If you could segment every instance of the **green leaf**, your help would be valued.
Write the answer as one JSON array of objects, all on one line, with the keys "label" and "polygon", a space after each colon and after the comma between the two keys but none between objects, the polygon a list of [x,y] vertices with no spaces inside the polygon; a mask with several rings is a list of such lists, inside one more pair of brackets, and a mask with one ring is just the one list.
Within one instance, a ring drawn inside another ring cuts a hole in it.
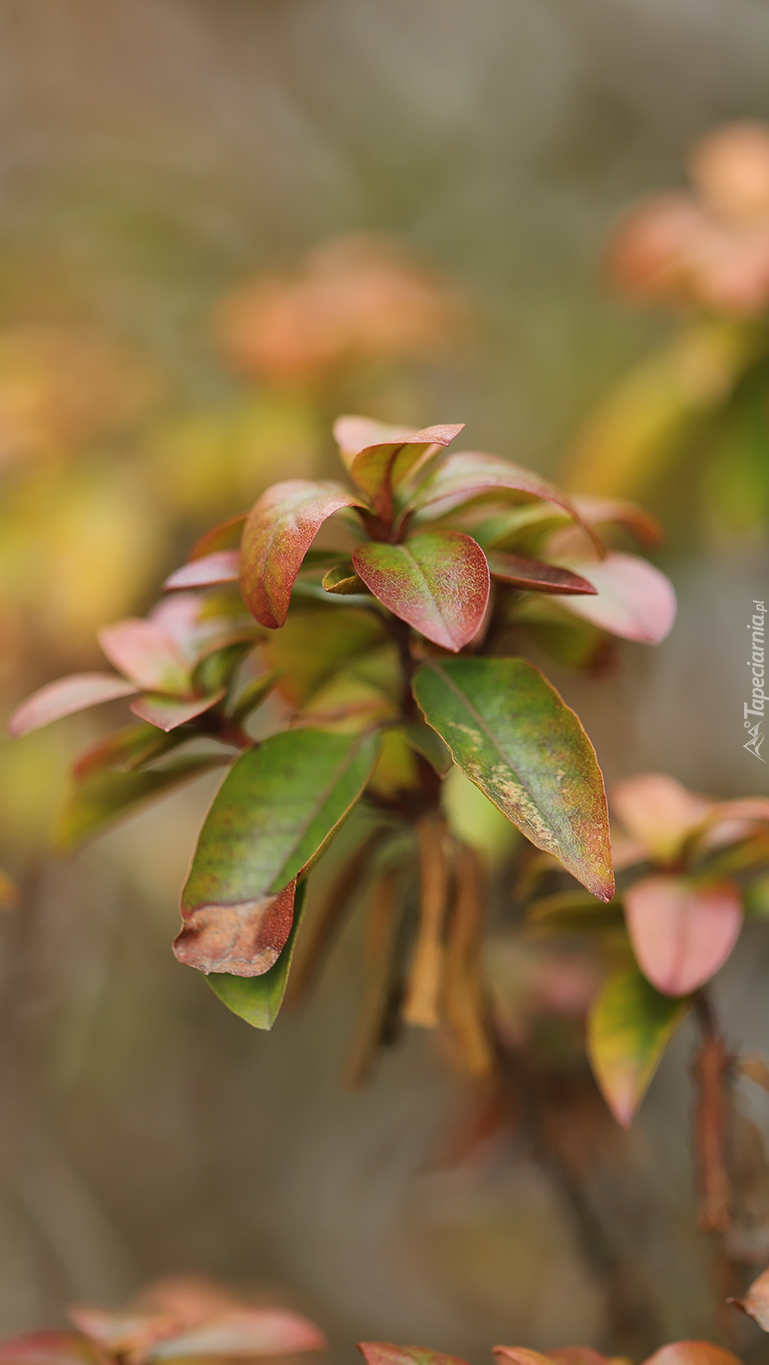
[{"label": "green leaf", "polygon": [[372,612],[342,606],[332,607],[293,611],[282,630],[272,635],[264,647],[265,655],[270,666],[283,674],[279,684],[279,692],[294,706],[301,706],[339,669],[383,643],[386,638],[384,622]]},{"label": "green leaf", "polygon": [[271,968],[261,975],[254,977],[245,977],[222,973],[210,973],[206,979],[210,987],[227,1008],[254,1027],[265,1030],[271,1029],[277,1017],[284,999],[298,931],[303,914],[306,895],[307,879],[302,879],[297,885],[291,931],[279,956]]},{"label": "green leaf", "polygon": [[354,571],[351,560],[347,560],[343,563],[336,565],[328,570],[322,580],[322,587],[328,593],[347,596],[365,594],[365,587]]},{"label": "green leaf", "polygon": [[445,777],[452,766],[452,758],[449,751],[436,731],[430,727],[420,722],[410,722],[403,726],[403,734],[409,746],[424,757],[440,777]]},{"label": "green leaf", "polygon": [[58,819],[54,834],[56,848],[65,852],[131,814],[136,808],[211,769],[222,764],[219,757],[188,757],[178,759],[163,769],[127,772],[100,770],[90,772],[83,781],[77,783],[67,799]]},{"label": "green leaf", "polygon": [[393,511],[392,489],[404,480],[433,449],[448,446],[464,425],[439,425],[421,430],[405,427],[390,426],[367,418],[343,416],[334,423],[334,434],[339,444],[342,460],[354,482],[369,497],[374,508],[384,519],[389,520]]},{"label": "green leaf", "polygon": [[182,897],[183,928],[173,947],[178,959],[204,972],[225,972],[241,976],[261,975],[276,962],[290,931],[294,879],[319,853],[360,796],[376,762],[381,737],[371,734],[346,734],[306,728],[281,732],[241,755],[232,766],[206,817]]},{"label": "green leaf", "polygon": [[429,724],[440,734],[460,768],[537,847],[555,856],[591,893],[608,902],[614,890],[608,819],[602,776],[592,746],[577,717],[536,667],[521,659],[462,658],[425,663],[414,679],[414,695]]},{"label": "green leaf", "polygon": [[338,483],[296,479],[275,484],[262,495],[250,513],[244,528],[241,549],[241,589],[244,601],[257,621],[272,629],[282,626],[285,622],[293,586],[305,555],[323,522],[344,507],[362,507],[361,500]]},{"label": "green leaf", "polygon": [[231,718],[235,723],[240,724],[246,720],[266,698],[273,689],[282,675],[280,670],[274,669],[251,681],[243,688],[230,712]]},{"label": "green leaf", "polygon": [[455,531],[435,530],[416,535],[400,546],[374,542],[358,546],[353,553],[354,568],[373,594],[396,615],[439,646],[456,652],[469,643],[483,622],[490,589],[489,569],[483,552],[471,537]]},{"label": "green leaf", "polygon": [[587,1045],[590,1062],[600,1088],[615,1118],[624,1127],[629,1126],[670,1039],[689,1009],[690,1001],[668,997],[655,990],[637,968],[618,972],[609,978],[594,1005],[589,1019]]},{"label": "green leaf", "polygon": [[138,723],[123,728],[99,740],[78,756],[72,770],[75,780],[81,780],[93,771],[106,768],[115,768],[125,771],[131,771],[171,750],[189,738],[187,734],[176,732],[162,733],[153,725]]}]

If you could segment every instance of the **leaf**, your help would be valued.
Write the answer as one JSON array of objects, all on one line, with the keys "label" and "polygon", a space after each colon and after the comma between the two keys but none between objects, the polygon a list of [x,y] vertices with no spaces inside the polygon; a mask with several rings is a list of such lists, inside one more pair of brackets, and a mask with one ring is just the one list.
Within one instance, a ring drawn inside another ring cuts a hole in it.
[{"label": "leaf", "polygon": [[359,499],[339,484],[296,479],[275,484],[257,501],[245,524],[241,548],[241,591],[248,609],[261,624],[271,629],[283,626],[287,614],[292,588],[303,559],[321,525],[341,508],[364,506]]},{"label": "leaf", "polygon": [[188,1358],[255,1357],[298,1354],[303,1352],[324,1350],[328,1343],[323,1334],[308,1319],[287,1310],[256,1307],[232,1308],[220,1316],[182,1333],[158,1342],[152,1353],[153,1360]]},{"label": "leaf", "polygon": [[248,514],[244,513],[230,517],[219,523],[198,539],[189,554],[189,561],[204,558],[210,554],[225,550],[236,549],[239,545]]},{"label": "leaf", "polygon": [[291,929],[284,946],[272,967],[259,976],[246,977],[222,973],[210,973],[206,978],[208,985],[228,1009],[254,1027],[269,1031],[278,1017],[286,991],[298,931],[303,915],[307,883],[304,879],[297,884]]},{"label": "leaf", "polygon": [[764,1332],[769,1331],[769,1270],[765,1270],[753,1281],[743,1298],[731,1297],[727,1301],[755,1320]]},{"label": "leaf", "polygon": [[714,809],[714,803],[708,798],[690,792],[678,781],[666,774],[643,773],[615,784],[611,791],[611,806],[626,831],[655,861],[665,862],[677,857],[688,836],[701,825],[706,816]]},{"label": "leaf", "polygon": [[456,652],[468,644],[483,623],[490,589],[489,569],[483,551],[470,537],[458,532],[441,530],[424,532],[411,538],[404,545],[390,545],[375,541],[355,548],[352,558],[356,571],[373,594],[396,615],[439,646]]},{"label": "leaf", "polygon": [[221,758],[188,756],[177,760],[166,768],[133,772],[93,771],[74,787],[64,805],[56,825],[54,839],[57,849],[66,852],[133,812],[135,808],[220,765]]},{"label": "leaf", "polygon": [[176,747],[186,739],[185,735],[159,733],[156,727],[144,723],[130,725],[99,740],[79,756],[72,768],[72,775],[77,780],[82,780],[90,773],[100,769],[113,768],[130,771]]},{"label": "leaf", "polygon": [[673,999],[656,991],[637,968],[621,971],[609,977],[593,1007],[588,1022],[587,1048],[591,1065],[606,1102],[617,1120],[624,1128],[629,1126],[670,1039],[688,1011],[689,1001]]},{"label": "leaf", "polygon": [[468,1365],[463,1359],[416,1346],[400,1346],[383,1342],[361,1342],[357,1344],[368,1365]]},{"label": "leaf", "polygon": [[413,692],[429,724],[440,734],[463,773],[539,848],[557,857],[578,880],[603,901],[611,900],[614,889],[607,810],[601,773],[592,746],[578,719],[536,667],[521,659],[466,658],[425,663],[416,673]]},{"label": "leaf", "polygon": [[277,959],[289,934],[296,876],[318,854],[362,792],[375,765],[379,736],[300,729],[276,734],[240,756],[231,767],[205,819],[182,898],[183,928],[173,947],[178,960],[205,972],[224,972],[240,976],[256,976],[268,970]]},{"label": "leaf", "polygon": [[641,879],[624,892],[626,922],[637,961],[646,978],[662,993],[675,997],[688,995],[709,980],[729,957],[741,930],[743,919],[742,903],[738,887],[732,882],[698,886],[679,877],[659,875]]},{"label": "leaf", "polygon": [[144,694],[131,704],[130,708],[136,716],[165,732],[171,731],[200,715],[221,701],[226,694],[226,689],[222,688],[210,696],[189,700],[181,700],[160,694]]},{"label": "leaf", "polygon": [[42,727],[58,719],[97,704],[135,694],[139,688],[123,679],[110,674],[93,672],[68,676],[43,686],[23,702],[13,713],[8,722],[8,732],[15,738]]},{"label": "leaf", "polygon": [[439,425],[420,430],[407,427],[391,426],[365,418],[345,416],[337,419],[333,428],[343,461],[352,479],[370,499],[377,513],[386,520],[390,519],[393,511],[392,490],[419,466],[436,448],[445,447],[463,430],[463,425]]},{"label": "leaf", "polygon": [[492,1350],[498,1365],[507,1365],[508,1361],[515,1365],[550,1365],[550,1358],[536,1351],[526,1348],[514,1346],[494,1346]]},{"label": "leaf", "polygon": [[270,637],[263,648],[269,665],[283,673],[278,685],[279,693],[293,706],[300,706],[307,702],[318,689],[342,667],[373,650],[385,640],[384,621],[371,612],[356,608],[341,607],[292,612],[284,627]]},{"label": "leaf", "polygon": [[465,502],[480,495],[503,491],[519,492],[551,502],[563,509],[586,530],[599,554],[603,554],[603,546],[591,526],[581,515],[573,501],[556,487],[531,471],[497,456],[478,452],[463,452],[447,456],[437,472],[427,479],[411,500],[412,507],[423,517],[428,511],[431,517],[441,516]]},{"label": "leaf", "polygon": [[9,1338],[0,1344],[0,1365],[108,1365],[110,1359],[97,1345],[78,1333],[62,1330],[45,1330]]},{"label": "leaf", "polygon": [[202,557],[193,559],[176,570],[167,577],[163,585],[165,590],[187,589],[204,587],[216,584],[238,581],[240,569],[240,550],[224,550],[212,552]]},{"label": "leaf", "polygon": [[350,560],[344,563],[335,565],[327,571],[322,580],[322,587],[327,593],[342,595],[355,595],[364,593],[365,589],[363,584],[354,571]]},{"label": "leaf", "polygon": [[261,704],[273,689],[282,675],[279,670],[274,669],[257,678],[253,679],[242,689],[230,711],[231,719],[237,724],[243,723]]},{"label": "leaf", "polygon": [[549,1353],[549,1358],[557,1365],[632,1365],[627,1358],[619,1357],[607,1357],[593,1348],[582,1346],[572,1346],[553,1349]]},{"label": "leaf", "polygon": [[633,533],[637,541],[652,548],[658,546],[663,537],[663,529],[659,520],[637,504],[623,499],[603,498],[580,495],[574,497],[573,501],[586,521],[593,525],[611,524],[624,526]]},{"label": "leaf", "polygon": [[134,1307],[113,1311],[87,1305],[75,1305],[68,1308],[67,1315],[77,1328],[112,1357],[119,1355],[126,1358],[133,1365],[150,1359],[154,1345],[165,1336],[169,1336],[181,1326],[178,1315],[166,1311],[152,1310],[143,1311]]},{"label": "leaf", "polygon": [[576,573],[588,574],[598,593],[593,597],[558,596],[558,600],[564,609],[620,637],[648,644],[659,644],[670,632],[676,616],[676,595],[670,580],[651,564],[635,555],[611,551],[603,561],[584,559],[564,559],[559,561],[562,566]]},{"label": "leaf", "polygon": [[409,746],[427,760],[440,777],[444,778],[452,767],[452,757],[447,747],[435,730],[421,722],[416,721],[407,723],[403,727],[403,734]]},{"label": "leaf", "polygon": [[190,695],[190,672],[187,660],[178,644],[157,620],[132,618],[101,629],[98,633],[99,644],[109,661],[136,684],[139,689],[167,693],[171,695]]},{"label": "leaf", "polygon": [[663,1346],[645,1361],[643,1365],[742,1365],[741,1361],[731,1352],[722,1347],[706,1341],[680,1341]]},{"label": "leaf", "polygon": [[562,594],[596,594],[597,590],[587,579],[560,566],[497,551],[489,551],[486,556],[492,577],[525,590]]}]

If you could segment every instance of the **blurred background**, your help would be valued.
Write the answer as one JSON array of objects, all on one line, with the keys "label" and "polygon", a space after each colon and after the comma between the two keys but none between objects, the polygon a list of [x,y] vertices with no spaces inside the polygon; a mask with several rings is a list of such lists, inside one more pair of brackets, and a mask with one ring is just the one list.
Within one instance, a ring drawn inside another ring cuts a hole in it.
[{"label": "blurred background", "polygon": [[[657,767],[715,796],[767,791],[764,770],[743,750],[744,630],[753,599],[767,595],[769,468],[765,255],[769,202],[758,195],[736,254],[765,253],[743,292],[653,286],[631,259],[602,265],[617,218],[641,195],[686,189],[691,149],[704,134],[733,121],[769,119],[769,8],[754,0],[150,0],[0,0],[0,700],[4,715],[33,687],[64,672],[102,666],[94,629],[152,605],[160,582],[208,524],[244,509],[275,478],[335,474],[330,422],[342,410],[415,425],[465,421],[468,448],[490,449],[561,478],[573,490],[637,495],[669,526],[659,560],[679,590],[679,624],[658,651],[623,645],[616,674],[586,681],[557,668],[550,674],[582,716],[609,779]],[[684,1031],[666,1058],[630,1139],[604,1133],[599,1158],[582,1169],[582,1216],[510,1124],[464,1132],[479,1100],[444,1067],[429,1036],[409,1036],[363,1093],[347,1093],[338,1082],[357,1003],[357,926],[352,923],[313,1002],[263,1036],[226,1012],[199,977],[172,959],[179,889],[214,781],[205,778],[64,863],[48,853],[49,830],[72,755],[121,712],[72,719],[0,749],[0,865],[20,883],[22,905],[0,922],[0,1334],[59,1322],[72,1299],[117,1303],[151,1275],[189,1269],[218,1274],[309,1312],[330,1333],[335,1360],[351,1361],[356,1337],[415,1341],[483,1361],[495,1339],[549,1347],[719,1335],[756,1360],[769,1356],[757,1334],[724,1322],[714,1248],[696,1232],[688,1138],[691,1036]],[[768,931],[753,927],[717,983],[729,1036],[745,1051],[769,1048]],[[490,948],[503,994],[522,989],[502,923]],[[621,1336],[617,1294],[637,1324]]]}]

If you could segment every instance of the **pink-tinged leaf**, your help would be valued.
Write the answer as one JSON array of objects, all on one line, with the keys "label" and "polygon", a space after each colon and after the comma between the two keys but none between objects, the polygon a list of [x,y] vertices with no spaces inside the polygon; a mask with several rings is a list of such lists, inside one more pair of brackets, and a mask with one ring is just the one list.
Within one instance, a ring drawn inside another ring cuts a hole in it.
[{"label": "pink-tinged leaf", "polygon": [[587,575],[597,590],[596,597],[563,597],[561,603],[568,611],[620,637],[647,644],[658,644],[669,634],[676,616],[676,597],[672,584],[660,570],[637,556],[618,552],[611,552],[601,561],[582,559],[558,559],[561,564],[573,572]]},{"label": "pink-tinged leaf", "polygon": [[171,731],[200,715],[221,701],[226,694],[226,688],[221,688],[215,693],[206,697],[189,700],[181,700],[160,694],[143,694],[132,703],[130,708],[136,716],[166,733]]},{"label": "pink-tinged leaf", "polygon": [[564,510],[586,530],[599,554],[603,553],[602,543],[590,524],[582,516],[574,502],[556,487],[533,472],[496,456],[479,452],[463,452],[448,456],[435,474],[428,478],[412,499],[412,505],[422,518],[427,514],[432,518],[444,515],[455,507],[475,497],[490,493],[507,491],[518,492],[554,503]]},{"label": "pink-tinged leaf", "polygon": [[156,620],[131,618],[103,628],[98,635],[99,643],[110,662],[136,684],[138,688],[175,695],[189,695],[191,688],[189,667],[178,645]]},{"label": "pink-tinged leaf", "polygon": [[670,998],[657,991],[637,968],[615,973],[608,979],[593,1006],[588,1020],[587,1047],[590,1063],[601,1091],[616,1120],[624,1127],[629,1126],[670,1039],[689,1009],[689,1001]]},{"label": "pink-tinged leaf", "polygon": [[583,1346],[570,1346],[557,1348],[549,1352],[549,1359],[557,1365],[626,1365],[622,1358],[608,1357],[592,1348]]},{"label": "pink-tinged leaf", "polygon": [[393,426],[364,418],[345,416],[334,422],[334,433],[344,463],[353,480],[369,498],[377,513],[388,521],[393,511],[392,491],[437,450],[448,445],[463,429],[463,425],[438,425],[419,430],[413,428]]},{"label": "pink-tinged leaf", "polygon": [[234,1309],[179,1335],[167,1338],[157,1344],[152,1354],[155,1360],[198,1357],[252,1357],[284,1355],[323,1350],[328,1344],[323,1334],[307,1319],[293,1312],[279,1309],[242,1307]]},{"label": "pink-tinged leaf", "polygon": [[645,1361],[643,1365],[742,1365],[741,1361],[733,1353],[722,1347],[706,1341],[680,1341],[663,1346]]},{"label": "pink-tinged leaf", "polygon": [[111,1354],[130,1355],[132,1362],[149,1359],[152,1347],[164,1337],[179,1331],[181,1324],[177,1314],[158,1311],[143,1311],[137,1308],[114,1311],[83,1305],[75,1305],[68,1309],[68,1317],[84,1335]]},{"label": "pink-tinged leaf", "polygon": [[197,540],[188,556],[190,561],[208,556],[211,553],[238,548],[248,513],[242,513],[226,519],[212,528]]},{"label": "pink-tinged leaf", "polygon": [[138,689],[134,684],[113,675],[94,672],[68,676],[46,685],[26,699],[13,713],[8,722],[8,730],[11,736],[16,738],[66,716],[88,708],[97,704],[135,694]]},{"label": "pink-tinged leaf", "polygon": [[357,1344],[368,1365],[467,1365],[464,1359],[416,1346],[402,1346],[384,1342],[361,1342]]},{"label": "pink-tinged leaf", "polygon": [[361,500],[337,483],[302,480],[287,480],[268,489],[256,503],[246,522],[241,547],[241,591],[247,607],[259,623],[272,629],[282,626],[285,622],[293,586],[305,555],[322,524],[342,508],[363,506]]},{"label": "pink-tinged leaf", "polygon": [[690,792],[675,779],[665,774],[645,773],[624,780],[614,785],[610,793],[611,808],[632,840],[641,845],[652,860],[664,863],[676,858],[689,835],[698,828],[714,807],[715,803],[706,797]]},{"label": "pink-tinged leaf", "polygon": [[236,550],[220,550],[199,558],[193,559],[176,570],[163,583],[164,590],[172,590],[198,588],[230,582],[238,581],[240,570],[240,552]]},{"label": "pink-tinged leaf", "polygon": [[45,1330],[10,1338],[0,1344],[0,1365],[106,1365],[110,1358],[92,1342],[77,1333],[61,1330]]},{"label": "pink-tinged leaf", "polygon": [[498,1365],[550,1365],[550,1357],[528,1348],[515,1346],[498,1345],[493,1347],[492,1350]]},{"label": "pink-tinged leaf", "polygon": [[573,501],[583,518],[592,525],[616,524],[624,526],[633,533],[637,541],[651,548],[658,546],[663,538],[663,527],[659,520],[640,506],[629,501],[580,495],[573,497]]},{"label": "pink-tinged leaf", "polygon": [[483,621],[489,596],[490,584],[488,564],[482,550],[472,538],[459,532],[443,530],[423,532],[399,546],[372,542],[355,548],[353,562],[356,572],[373,594],[396,615],[439,646],[457,652],[472,640]]},{"label": "pink-tinged leaf", "polygon": [[487,560],[492,577],[525,590],[562,594],[595,594],[597,590],[587,579],[560,566],[526,558],[500,551],[487,551]]},{"label": "pink-tinged leaf", "polygon": [[755,1320],[765,1332],[769,1331],[769,1270],[765,1270],[752,1283],[743,1298],[729,1298],[728,1302]]},{"label": "pink-tinged leaf", "polygon": [[627,926],[637,961],[646,978],[663,994],[675,997],[688,995],[709,980],[728,958],[738,938],[743,920],[741,897],[736,884],[725,882],[711,886],[694,886],[681,878],[670,876],[654,876],[638,881],[623,894]]}]

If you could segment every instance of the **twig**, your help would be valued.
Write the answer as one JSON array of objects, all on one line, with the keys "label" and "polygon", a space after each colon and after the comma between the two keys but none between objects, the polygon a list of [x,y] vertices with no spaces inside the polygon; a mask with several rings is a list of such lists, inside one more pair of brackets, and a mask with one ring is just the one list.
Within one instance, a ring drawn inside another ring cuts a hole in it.
[{"label": "twig", "polygon": [[698,1092],[695,1114],[695,1146],[699,1203],[698,1225],[704,1231],[724,1233],[730,1227],[732,1201],[727,1156],[727,1083],[732,1060],[718,1026],[711,1001],[703,989],[695,994],[694,1005],[702,1040],[692,1066]]},{"label": "twig", "polygon": [[420,917],[418,934],[412,957],[403,1012],[404,1022],[417,1027],[436,1028],[440,1021],[439,1009],[442,980],[443,952],[442,936],[448,896],[448,868],[443,845],[444,835],[443,821],[434,814],[428,814],[418,821],[417,830],[420,852]]}]

